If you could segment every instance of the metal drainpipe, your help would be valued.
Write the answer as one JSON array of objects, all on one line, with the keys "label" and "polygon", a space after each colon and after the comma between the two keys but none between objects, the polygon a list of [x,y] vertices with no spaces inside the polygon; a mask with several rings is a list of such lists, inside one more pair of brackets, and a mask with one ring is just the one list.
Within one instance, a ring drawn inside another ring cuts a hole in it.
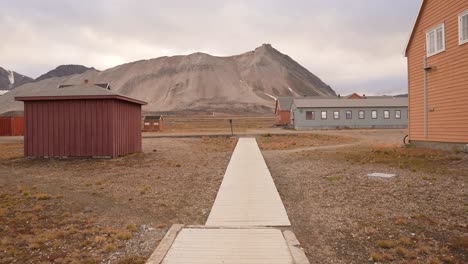
[{"label": "metal drainpipe", "polygon": [[424,136],[427,140],[428,134],[428,94],[427,90],[428,82],[427,77],[429,69],[427,65],[427,58],[425,55],[424,60]]}]

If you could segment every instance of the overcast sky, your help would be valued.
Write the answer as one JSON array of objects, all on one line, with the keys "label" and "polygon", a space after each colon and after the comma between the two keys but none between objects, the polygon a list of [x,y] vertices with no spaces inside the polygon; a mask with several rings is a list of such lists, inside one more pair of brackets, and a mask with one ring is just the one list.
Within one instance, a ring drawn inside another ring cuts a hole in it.
[{"label": "overcast sky", "polygon": [[338,93],[345,94],[353,91],[369,94],[407,93],[406,60],[402,54],[420,5],[420,0],[303,0],[299,1],[261,0],[199,0],[195,1],[123,0],[0,0],[0,66],[35,78],[60,64],[81,64],[103,70],[127,62],[164,56],[187,54],[199,51],[221,56],[238,54],[252,50],[264,43],[269,43],[281,52],[290,56],[334,88]]}]

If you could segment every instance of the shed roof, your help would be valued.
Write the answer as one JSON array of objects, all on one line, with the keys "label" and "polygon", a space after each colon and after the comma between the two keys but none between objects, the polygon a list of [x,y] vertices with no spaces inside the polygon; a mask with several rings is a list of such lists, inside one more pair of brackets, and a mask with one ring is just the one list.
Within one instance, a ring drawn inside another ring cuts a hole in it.
[{"label": "shed roof", "polygon": [[323,108],[342,107],[408,107],[408,99],[406,98],[375,99],[356,100],[330,99],[304,99],[294,99],[293,104],[298,108],[306,108],[319,107]]},{"label": "shed roof", "polygon": [[162,119],[162,116],[158,115],[153,115],[149,116],[145,116],[144,119],[147,120],[158,120]]},{"label": "shed roof", "polygon": [[77,85],[60,85],[57,89],[41,90],[31,90],[14,98],[16,99],[14,100],[21,101],[48,100],[80,99],[117,99],[127,101],[138,104],[144,105],[146,102],[135,99],[110,90],[110,86],[107,84],[81,84]]}]

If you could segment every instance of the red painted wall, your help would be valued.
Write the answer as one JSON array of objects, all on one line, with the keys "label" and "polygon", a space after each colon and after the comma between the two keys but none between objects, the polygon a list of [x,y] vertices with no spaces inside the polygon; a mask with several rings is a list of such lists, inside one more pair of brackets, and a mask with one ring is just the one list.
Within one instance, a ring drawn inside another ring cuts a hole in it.
[{"label": "red painted wall", "polygon": [[22,117],[0,117],[0,136],[20,136],[24,134],[24,118]]},{"label": "red painted wall", "polygon": [[290,111],[277,111],[276,114],[276,125],[290,125],[291,121],[290,118]]},{"label": "red painted wall", "polygon": [[77,100],[58,100],[36,101],[25,101],[25,141],[24,148],[25,156],[75,156],[80,157],[103,156],[109,156],[113,157],[141,151],[141,134],[140,130],[141,106],[137,104],[115,99],[81,99]]}]

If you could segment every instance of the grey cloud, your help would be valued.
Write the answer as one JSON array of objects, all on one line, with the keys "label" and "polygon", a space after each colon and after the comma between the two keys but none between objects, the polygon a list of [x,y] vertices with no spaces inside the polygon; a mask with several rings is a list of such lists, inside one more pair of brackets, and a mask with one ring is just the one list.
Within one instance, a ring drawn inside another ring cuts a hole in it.
[{"label": "grey cloud", "polygon": [[18,1],[0,1],[0,32],[6,32],[0,43],[0,65],[34,77],[60,64],[77,63],[104,69],[122,63],[166,55],[186,54],[198,51],[224,56],[246,52],[264,43],[270,43],[280,51],[289,55],[342,93],[355,87],[369,94],[385,92],[392,87],[402,90],[406,88],[406,65],[401,53],[420,4],[420,0],[361,0],[345,1],[341,0],[277,1],[217,1],[213,0],[191,1],[126,1],[122,0],[80,1],[61,0]]}]

